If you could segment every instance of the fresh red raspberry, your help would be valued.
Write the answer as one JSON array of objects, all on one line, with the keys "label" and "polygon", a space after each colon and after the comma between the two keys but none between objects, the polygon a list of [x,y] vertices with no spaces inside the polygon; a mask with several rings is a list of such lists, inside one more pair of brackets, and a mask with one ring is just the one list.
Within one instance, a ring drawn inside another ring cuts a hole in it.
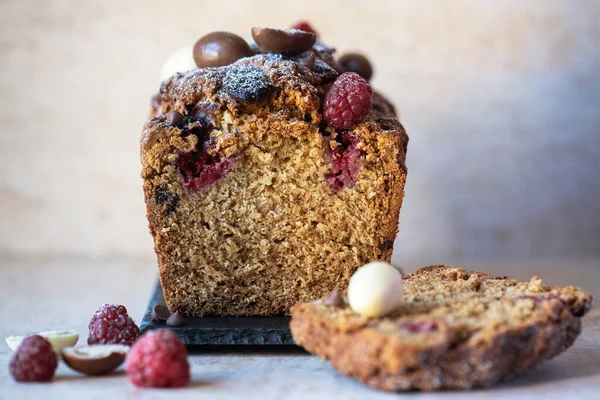
[{"label": "fresh red raspberry", "polygon": [[295,24],[291,26],[291,29],[295,29],[300,30],[306,32],[317,34],[317,33],[307,21],[300,21]]},{"label": "fresh red raspberry", "polygon": [[174,332],[166,329],[151,331],[145,334],[139,339],[127,354],[126,363],[126,370],[130,380],[135,386],[150,387],[177,387],[186,385],[190,378],[189,364],[187,358],[186,348]]},{"label": "fresh red raspberry", "polygon": [[121,305],[111,304],[113,305],[105,304],[100,306],[93,316],[88,326],[89,332],[88,345],[101,344],[117,344],[132,345],[140,333],[139,329],[133,320],[129,316],[125,307]]},{"label": "fresh red raspberry", "polygon": [[353,72],[346,72],[339,76],[332,85],[324,100],[323,109],[323,116],[328,125],[334,128],[341,129],[351,129],[364,120],[370,111],[372,106],[372,90],[367,82],[357,74]]},{"label": "fresh red raspberry", "polygon": [[57,357],[48,340],[38,335],[32,335],[25,338],[21,343],[12,357],[9,364],[9,371],[11,375],[16,381],[23,382],[42,382],[52,380],[57,366]]}]

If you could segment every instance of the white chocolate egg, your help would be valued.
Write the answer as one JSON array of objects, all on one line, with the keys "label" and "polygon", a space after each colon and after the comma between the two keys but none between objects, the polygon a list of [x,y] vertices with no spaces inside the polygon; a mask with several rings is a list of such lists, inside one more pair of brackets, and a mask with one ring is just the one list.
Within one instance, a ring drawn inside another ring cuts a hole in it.
[{"label": "white chocolate egg", "polygon": [[366,317],[380,317],[389,313],[401,304],[402,300],[402,291],[403,287],[402,276],[400,272],[390,264],[386,262],[376,261],[367,264],[359,268],[353,275],[350,280],[348,288],[348,299],[350,307],[356,312]]},{"label": "white chocolate egg", "polygon": [[170,56],[162,66],[160,76],[161,80],[164,80],[170,77],[174,74],[178,72],[185,72],[196,68],[196,64],[193,57],[193,45],[188,45],[177,50]]}]

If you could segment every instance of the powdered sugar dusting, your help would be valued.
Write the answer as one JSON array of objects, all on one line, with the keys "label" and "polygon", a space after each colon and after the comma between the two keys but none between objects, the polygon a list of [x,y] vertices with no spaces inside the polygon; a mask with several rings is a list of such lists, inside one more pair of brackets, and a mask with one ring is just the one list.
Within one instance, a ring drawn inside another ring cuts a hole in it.
[{"label": "powdered sugar dusting", "polygon": [[257,102],[272,90],[273,86],[267,74],[261,69],[252,65],[244,65],[240,66],[232,67],[227,71],[223,81],[223,89],[232,96],[240,100],[247,102]]}]

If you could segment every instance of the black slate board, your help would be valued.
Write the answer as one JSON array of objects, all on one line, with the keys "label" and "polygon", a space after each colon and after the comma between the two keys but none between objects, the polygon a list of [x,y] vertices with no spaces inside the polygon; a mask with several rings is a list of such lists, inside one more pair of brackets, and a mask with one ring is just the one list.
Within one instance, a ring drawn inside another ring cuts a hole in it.
[{"label": "black slate board", "polygon": [[289,317],[282,316],[264,317],[186,317],[186,325],[178,327],[169,327],[163,322],[152,321],[151,310],[157,304],[165,304],[161,285],[158,281],[148,307],[140,325],[140,329],[142,333],[153,329],[168,328],[174,331],[186,345],[191,346],[238,345],[249,345],[253,346],[260,345],[295,345],[289,327]]}]

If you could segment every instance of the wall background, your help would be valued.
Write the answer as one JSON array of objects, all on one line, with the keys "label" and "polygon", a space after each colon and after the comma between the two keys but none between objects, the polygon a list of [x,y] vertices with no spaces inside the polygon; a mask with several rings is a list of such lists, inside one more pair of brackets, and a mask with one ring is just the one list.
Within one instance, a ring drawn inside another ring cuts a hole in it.
[{"label": "wall background", "polygon": [[245,35],[253,25],[284,27],[300,19],[309,19],[325,42],[335,45],[341,51],[360,50],[370,57],[376,69],[372,84],[395,101],[411,139],[408,156],[409,176],[394,259],[398,261],[443,262],[466,260],[513,260],[600,256],[600,3],[594,0],[568,1],[551,0],[377,1],[148,1],[0,0],[0,254],[120,256],[152,256],[152,242],[147,232],[139,174],[138,139],[149,108],[149,98],[157,89],[160,66],[173,50],[213,30],[228,30]]}]

